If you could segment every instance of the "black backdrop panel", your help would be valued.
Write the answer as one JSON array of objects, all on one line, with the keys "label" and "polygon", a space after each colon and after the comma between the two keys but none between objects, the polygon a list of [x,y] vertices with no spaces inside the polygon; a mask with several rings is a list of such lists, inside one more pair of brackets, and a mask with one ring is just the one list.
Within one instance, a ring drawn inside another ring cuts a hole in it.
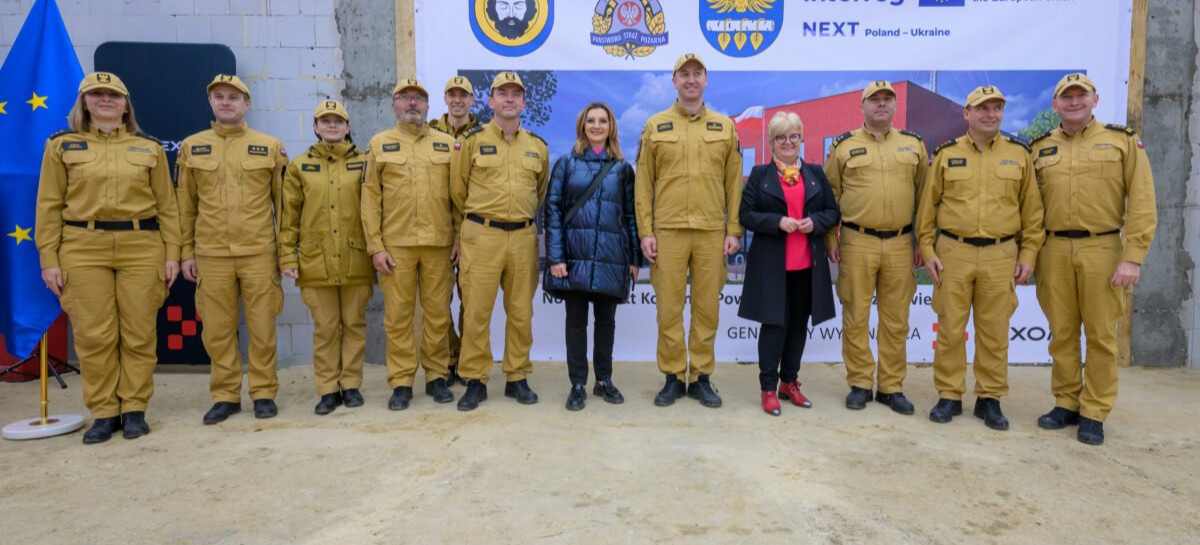
[{"label": "black backdrop panel", "polygon": [[[161,140],[165,148],[173,175],[179,142],[189,135],[207,128],[213,117],[206,99],[206,85],[219,73],[236,74],[236,60],[231,48],[218,44],[183,44],[124,42],[106,42],[96,49],[94,60],[95,70],[114,73],[123,80],[130,92],[139,123],[143,131]],[[158,361],[167,364],[206,364],[210,362],[200,337],[202,324],[196,314],[194,303],[194,284],[183,279],[180,275],[158,317]]]}]

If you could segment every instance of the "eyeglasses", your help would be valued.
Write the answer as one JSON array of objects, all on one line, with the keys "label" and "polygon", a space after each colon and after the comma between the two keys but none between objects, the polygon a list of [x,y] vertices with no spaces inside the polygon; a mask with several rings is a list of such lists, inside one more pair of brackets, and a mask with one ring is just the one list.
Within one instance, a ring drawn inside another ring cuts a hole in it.
[{"label": "eyeglasses", "polygon": [[402,102],[425,102],[428,100],[425,96],[418,94],[400,94],[396,95],[395,99]]},{"label": "eyeglasses", "polygon": [[777,144],[782,144],[789,141],[794,144],[799,143],[802,139],[802,135],[798,133],[795,133],[786,135],[782,134],[774,136],[774,142]]}]

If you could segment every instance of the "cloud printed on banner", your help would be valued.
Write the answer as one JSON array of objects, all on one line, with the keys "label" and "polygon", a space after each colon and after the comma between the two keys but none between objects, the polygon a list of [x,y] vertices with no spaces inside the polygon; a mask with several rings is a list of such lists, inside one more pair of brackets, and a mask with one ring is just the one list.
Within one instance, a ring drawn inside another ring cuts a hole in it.
[{"label": "cloud printed on banner", "polygon": [[647,119],[652,115],[668,107],[675,100],[676,92],[672,83],[672,73],[660,74],[644,73],[641,78],[641,85],[633,95],[635,101],[618,114],[618,126],[622,134],[639,135]]},{"label": "cloud printed on banner", "polygon": [[874,80],[864,79],[857,79],[855,80],[839,80],[821,84],[818,95],[820,97],[827,97],[853,91],[861,91]]}]

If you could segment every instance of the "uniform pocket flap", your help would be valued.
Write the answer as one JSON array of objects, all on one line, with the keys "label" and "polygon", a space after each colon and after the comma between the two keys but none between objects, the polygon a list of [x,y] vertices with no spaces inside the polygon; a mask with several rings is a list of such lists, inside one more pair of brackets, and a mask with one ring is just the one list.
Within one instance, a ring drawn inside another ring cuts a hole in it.
[{"label": "uniform pocket flap", "polygon": [[917,165],[919,162],[919,158],[917,154],[913,153],[900,153],[895,156],[897,162],[901,164],[912,165]]},{"label": "uniform pocket flap", "polygon": [[75,164],[84,163],[92,161],[96,158],[96,152],[89,150],[84,150],[82,151],[67,151],[62,154],[62,162],[68,164]]},{"label": "uniform pocket flap", "polygon": [[1039,170],[1046,167],[1052,166],[1056,164],[1061,161],[1062,156],[1057,154],[1049,156],[1037,158],[1035,161],[1035,168]]},{"label": "uniform pocket flap", "polygon": [[677,142],[679,138],[678,134],[672,133],[655,133],[650,136],[650,140],[653,142]]},{"label": "uniform pocket flap", "polygon": [[1018,180],[1022,178],[1023,170],[1020,166],[998,166],[996,170],[996,176],[1000,178],[1012,180]]},{"label": "uniform pocket flap", "polygon": [[129,162],[133,164],[152,168],[157,165],[157,156],[152,154],[136,153],[128,153],[126,157]]},{"label": "uniform pocket flap", "polygon": [[541,160],[527,157],[522,158],[522,166],[528,170],[538,173],[542,172],[542,164]]},{"label": "uniform pocket flap", "polygon": [[963,167],[951,167],[943,170],[943,178],[947,181],[958,181],[970,179],[973,175],[973,171],[971,169]]},{"label": "uniform pocket flap", "polygon": [[859,168],[871,165],[873,162],[873,157],[869,155],[858,155],[860,156],[851,157],[846,163],[846,168]]},{"label": "uniform pocket flap", "polygon": [[365,238],[355,237],[349,237],[348,242],[350,247],[357,250],[361,250],[366,251],[366,245]]},{"label": "uniform pocket flap", "polygon": [[275,164],[274,160],[269,158],[257,158],[253,159],[247,159],[242,161],[241,165],[243,170],[254,170],[272,168]]},{"label": "uniform pocket flap", "polygon": [[217,169],[219,165],[218,161],[213,159],[199,158],[192,157],[187,160],[185,166],[188,168],[206,171],[213,171]]},{"label": "uniform pocket flap", "polygon": [[381,163],[385,163],[401,165],[407,163],[408,157],[404,155],[396,154],[391,154],[381,153],[374,159]]},{"label": "uniform pocket flap", "polygon": [[705,132],[702,137],[705,142],[724,142],[730,140],[730,136],[723,132]]},{"label": "uniform pocket flap", "polygon": [[498,155],[479,155],[474,160],[474,165],[479,167],[492,168],[500,167],[503,161],[503,159]]},{"label": "uniform pocket flap", "polygon": [[1089,153],[1089,159],[1093,161],[1097,161],[1112,162],[1121,160],[1121,154],[1119,150],[1109,148],[1111,149],[1107,149],[1091,150]]},{"label": "uniform pocket flap", "polygon": [[450,159],[450,155],[446,153],[436,153],[430,157],[430,162],[434,164],[445,164],[449,163]]}]

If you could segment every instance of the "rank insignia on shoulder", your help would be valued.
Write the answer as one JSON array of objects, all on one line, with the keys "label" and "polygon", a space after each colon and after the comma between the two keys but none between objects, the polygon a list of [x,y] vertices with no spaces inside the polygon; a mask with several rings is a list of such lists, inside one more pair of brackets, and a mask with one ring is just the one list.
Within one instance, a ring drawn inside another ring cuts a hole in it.
[{"label": "rank insignia on shoulder", "polygon": [[656,126],[656,132],[662,132],[669,131],[673,130],[673,123],[669,122],[661,123]]},{"label": "rank insignia on shoulder", "polygon": [[1030,142],[1031,145],[1037,142],[1050,136],[1054,131],[1047,131],[1033,138]]},{"label": "rank insignia on shoulder", "polygon": [[867,150],[864,146],[864,148],[856,148],[849,151],[849,156],[854,157],[867,154]]},{"label": "rank insignia on shoulder", "polygon": [[902,134],[913,137],[920,141],[923,141],[920,135],[912,131],[907,130],[905,129],[898,131]]},{"label": "rank insignia on shoulder", "polygon": [[481,155],[493,155],[497,154],[497,150],[496,146],[492,145],[486,145],[484,146],[480,146],[479,151]]},{"label": "rank insignia on shoulder", "polygon": [[305,163],[301,165],[301,172],[320,172],[322,166],[318,164],[309,164]]},{"label": "rank insignia on shoulder", "polygon": [[260,145],[248,145],[247,150],[247,154],[253,155],[266,156],[268,153],[268,147]]},{"label": "rank insignia on shoulder", "polygon": [[948,167],[963,167],[967,166],[967,159],[963,158],[949,158],[947,164]]},{"label": "rank insignia on shoulder", "polygon": [[1032,150],[1028,144],[1024,141],[1022,139],[1010,136],[1006,136],[1006,140],[1010,142],[1018,145],[1025,149],[1028,152],[1032,152]]},{"label": "rank insignia on shoulder", "polygon": [[1112,130],[1123,132],[1131,136],[1136,135],[1136,131],[1133,129],[1122,125],[1114,124],[1106,124],[1105,128]]},{"label": "rank insignia on shoulder", "polygon": [[835,148],[843,141],[849,138],[853,135],[853,131],[848,131],[843,133],[835,138],[831,144],[831,150]]},{"label": "rank insignia on shoulder", "polygon": [[1038,151],[1038,157],[1045,157],[1052,156],[1056,154],[1058,149],[1056,145],[1051,147],[1043,148]]},{"label": "rank insignia on shoulder", "polygon": [[62,151],[80,151],[88,149],[88,143],[84,141],[70,141],[62,143]]},{"label": "rank insignia on shoulder", "polygon": [[712,121],[706,123],[707,130],[712,131],[723,131],[723,124],[719,122],[710,122]]},{"label": "rank insignia on shoulder", "polygon": [[957,139],[952,139],[936,147],[933,153],[936,155],[942,150],[951,146],[957,143]]},{"label": "rank insignia on shoulder", "polygon": [[400,143],[385,143],[381,146],[382,152],[394,152],[399,151],[401,147]]},{"label": "rank insignia on shoulder", "polygon": [[346,163],[346,170],[362,170],[365,165],[365,161],[357,161],[355,162],[350,162]]},{"label": "rank insignia on shoulder", "polygon": [[451,150],[449,144],[442,142],[434,142],[432,145],[434,151],[447,152]]},{"label": "rank insignia on shoulder", "polygon": [[212,151],[211,145],[192,145],[189,150],[191,155],[211,155]]}]

